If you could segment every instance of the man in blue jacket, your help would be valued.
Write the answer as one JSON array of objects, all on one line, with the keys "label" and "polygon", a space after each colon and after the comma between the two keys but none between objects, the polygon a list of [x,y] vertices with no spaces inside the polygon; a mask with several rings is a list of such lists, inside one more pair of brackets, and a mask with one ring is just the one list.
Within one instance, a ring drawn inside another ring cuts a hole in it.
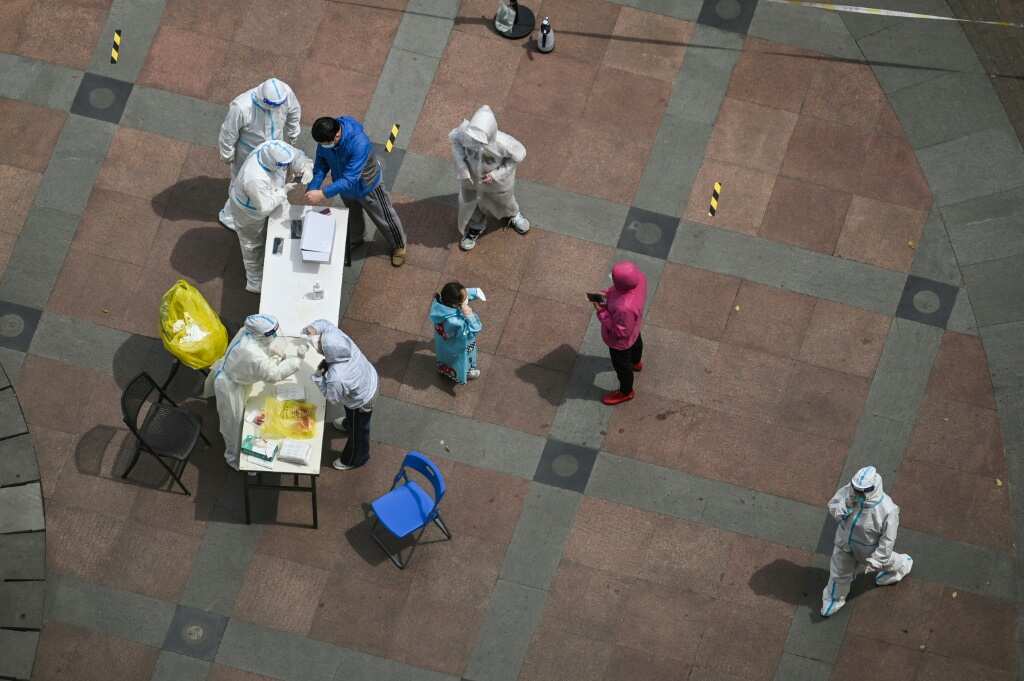
[{"label": "man in blue jacket", "polygon": [[[315,121],[311,131],[313,139],[318,143],[312,180],[307,187],[306,200],[313,204],[319,204],[338,196],[350,211],[349,227],[357,232],[351,240],[358,245],[363,236],[363,209],[367,212],[377,228],[390,244],[392,265],[398,267],[405,263],[406,251],[406,238],[402,224],[388,194],[382,186],[382,168],[375,155],[372,144],[360,123],[352,117],[344,116],[338,118],[322,117]],[[323,184],[329,170],[332,181],[328,184]]]}]

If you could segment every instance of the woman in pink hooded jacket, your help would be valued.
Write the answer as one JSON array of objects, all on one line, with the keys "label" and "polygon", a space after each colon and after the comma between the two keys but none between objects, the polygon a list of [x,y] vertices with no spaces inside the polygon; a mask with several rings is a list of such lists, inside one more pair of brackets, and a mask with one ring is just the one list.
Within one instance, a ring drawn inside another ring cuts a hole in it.
[{"label": "woman in pink hooded jacket", "polygon": [[592,301],[601,324],[602,338],[609,347],[611,360],[620,383],[620,389],[603,395],[602,402],[607,405],[615,405],[632,399],[636,394],[633,388],[634,372],[642,369],[642,356],[643,346],[641,330],[647,293],[647,278],[632,261],[622,261],[614,265],[611,276],[614,285],[603,292],[604,300],[600,302]]}]

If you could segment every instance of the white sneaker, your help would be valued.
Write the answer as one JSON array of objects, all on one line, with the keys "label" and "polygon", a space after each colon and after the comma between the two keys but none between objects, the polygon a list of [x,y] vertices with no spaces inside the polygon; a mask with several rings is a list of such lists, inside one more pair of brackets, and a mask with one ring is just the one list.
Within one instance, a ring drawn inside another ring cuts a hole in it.
[{"label": "white sneaker", "polygon": [[520,212],[509,219],[509,224],[518,234],[526,234],[530,229],[530,222]]},{"label": "white sneaker", "polygon": [[343,432],[347,432],[349,428],[348,422],[346,417],[339,417],[331,421],[332,426],[336,429]]},{"label": "white sneaker", "polygon": [[342,471],[351,470],[357,467],[344,464],[340,458],[333,460],[332,467],[337,470]]},{"label": "white sneaker", "polygon": [[479,369],[473,368],[475,369],[468,369],[467,376],[469,380],[478,379],[481,374]]},{"label": "white sneaker", "polygon": [[250,284],[252,283],[247,282],[245,286],[245,290],[250,293],[259,294],[261,293],[261,283],[256,285]]},{"label": "white sneaker", "polygon": [[475,247],[477,239],[483,234],[483,228],[478,231],[468,228],[463,238],[460,243],[460,248],[465,251],[470,251]]}]

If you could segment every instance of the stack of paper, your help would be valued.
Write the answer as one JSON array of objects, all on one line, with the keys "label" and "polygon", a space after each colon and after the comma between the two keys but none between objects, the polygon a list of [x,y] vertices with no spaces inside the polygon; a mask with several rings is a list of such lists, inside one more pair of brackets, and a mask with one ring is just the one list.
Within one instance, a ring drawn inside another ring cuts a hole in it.
[{"label": "stack of paper", "polygon": [[332,215],[325,215],[319,212],[308,212],[303,217],[303,225],[300,243],[303,262],[312,262],[329,263],[335,235],[335,222]]},{"label": "stack of paper", "polygon": [[284,382],[276,384],[276,395],[279,400],[305,400],[305,391],[302,385],[295,382]]},{"label": "stack of paper", "polygon": [[310,448],[308,443],[299,442],[294,440],[284,440],[281,444],[279,459],[284,462],[302,466],[308,465],[310,454]]}]

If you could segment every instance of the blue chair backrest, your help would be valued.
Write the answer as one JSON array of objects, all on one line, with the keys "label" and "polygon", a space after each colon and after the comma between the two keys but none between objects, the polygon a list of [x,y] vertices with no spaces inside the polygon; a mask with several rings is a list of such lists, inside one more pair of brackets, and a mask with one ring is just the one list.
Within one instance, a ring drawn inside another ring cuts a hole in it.
[{"label": "blue chair backrest", "polygon": [[429,481],[433,488],[435,505],[439,504],[445,493],[446,487],[444,478],[437,466],[424,455],[418,451],[413,450],[407,453],[402,464],[403,473],[405,468],[410,468],[418,472]]}]

